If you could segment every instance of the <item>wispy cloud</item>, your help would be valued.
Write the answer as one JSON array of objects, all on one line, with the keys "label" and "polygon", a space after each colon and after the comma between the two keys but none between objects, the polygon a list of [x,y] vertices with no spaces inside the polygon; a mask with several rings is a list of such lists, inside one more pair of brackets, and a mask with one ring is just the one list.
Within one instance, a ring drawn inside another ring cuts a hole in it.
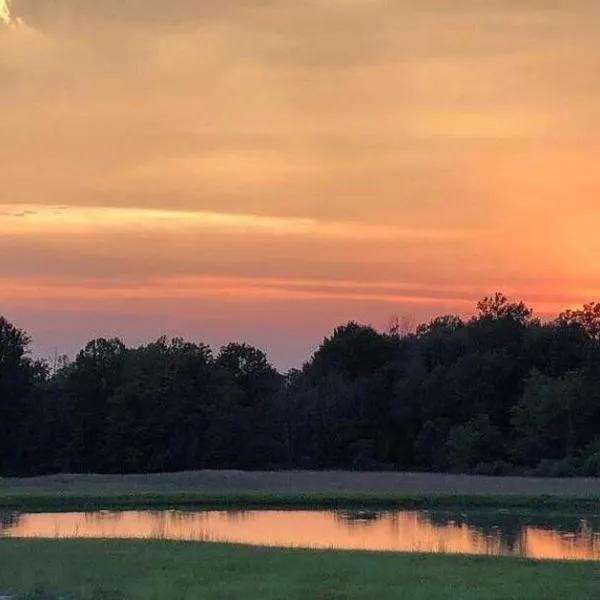
[{"label": "wispy cloud", "polygon": [[10,0],[0,0],[0,24],[10,25],[12,22],[12,18],[10,10]]},{"label": "wispy cloud", "polygon": [[483,232],[451,229],[406,228],[347,221],[322,221],[316,219],[198,211],[187,211],[127,208],[27,205],[0,205],[0,233],[16,236],[34,233],[57,234],[75,231],[83,231],[92,237],[96,231],[143,229],[147,232],[173,230],[180,233],[194,231],[213,230],[218,232],[236,234],[263,234],[312,238],[348,239],[379,241],[409,239],[453,240],[483,234]]},{"label": "wispy cloud", "polygon": [[[317,305],[321,302],[332,302],[348,306],[365,303],[384,308],[387,315],[403,311],[402,306],[420,307],[420,314],[433,315],[440,306],[452,307],[452,311],[464,315],[472,314],[476,300],[499,289],[501,285],[491,277],[487,284],[475,285],[469,284],[437,285],[417,282],[297,279],[258,277],[232,277],[212,275],[178,276],[127,282],[108,279],[82,278],[39,278],[35,280],[24,278],[0,279],[0,301],[16,302],[33,307],[59,305],[67,308],[84,303],[89,307],[99,307],[105,302],[170,302],[209,300],[232,300],[238,302],[267,302],[275,305],[290,302],[304,302]],[[573,288],[566,291],[548,291],[548,285],[531,284],[521,286],[520,297],[533,304],[540,315],[555,315],[566,308],[579,306],[582,298],[594,298],[599,296],[600,288]],[[514,289],[503,287],[505,293],[515,293]]]}]

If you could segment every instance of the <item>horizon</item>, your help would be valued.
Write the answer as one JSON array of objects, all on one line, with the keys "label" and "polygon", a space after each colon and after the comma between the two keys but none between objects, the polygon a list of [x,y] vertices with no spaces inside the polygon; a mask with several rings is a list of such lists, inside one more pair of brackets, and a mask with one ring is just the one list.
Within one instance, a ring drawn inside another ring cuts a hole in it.
[{"label": "horizon", "polygon": [[0,0],[0,165],[0,312],[32,336],[35,355],[73,354],[92,338],[117,336],[134,346],[164,335],[202,341],[215,348],[234,340],[261,347],[280,371],[303,363],[333,327],[354,320],[384,330],[394,315],[419,323],[441,314],[473,315],[477,300],[498,290],[526,302],[543,319],[600,298],[600,275],[591,258],[600,251],[596,228],[600,174],[595,167],[599,141],[592,124],[600,119],[600,86],[594,82],[600,58],[597,30],[600,6],[592,0],[570,5],[554,2],[526,6],[513,0],[458,0],[450,6],[430,0],[301,1],[292,5],[234,0],[216,6],[209,1],[73,0]]},{"label": "horizon", "polygon": [[[329,330],[314,338],[302,358],[294,363],[292,358],[285,362],[286,357],[278,357],[271,354],[268,347],[263,347],[241,338],[223,339],[207,339],[201,337],[162,333],[152,336],[143,334],[136,338],[127,337],[113,331],[110,335],[104,335],[100,332],[92,338],[84,340],[77,347],[73,346],[65,353],[57,346],[42,349],[27,329],[20,326],[18,322],[11,323],[23,332],[30,338],[28,353],[35,359],[45,361],[50,365],[53,361],[59,361],[66,357],[71,363],[88,343],[100,339],[118,339],[129,349],[135,350],[164,338],[169,341],[179,338],[191,343],[207,345],[215,357],[230,343],[248,345],[262,351],[271,365],[281,374],[289,373],[294,370],[300,370],[312,360],[314,355],[322,345],[324,340],[331,339],[337,328],[353,323],[371,328],[379,334],[391,334],[395,330],[401,336],[416,334],[419,326],[432,322],[436,317],[457,316],[466,325],[478,317],[479,311],[477,306],[469,314],[447,313],[432,315],[426,319],[417,321],[414,316],[391,314],[384,326],[352,319],[337,323]],[[543,324],[555,322],[561,314],[539,314],[525,303],[525,307],[531,311],[530,318]],[[495,296],[502,296],[510,304],[522,302],[519,298],[509,298],[501,292],[496,292]],[[493,294],[479,300],[491,299]],[[591,305],[600,304],[592,301]],[[0,317],[8,317],[0,313]]]}]

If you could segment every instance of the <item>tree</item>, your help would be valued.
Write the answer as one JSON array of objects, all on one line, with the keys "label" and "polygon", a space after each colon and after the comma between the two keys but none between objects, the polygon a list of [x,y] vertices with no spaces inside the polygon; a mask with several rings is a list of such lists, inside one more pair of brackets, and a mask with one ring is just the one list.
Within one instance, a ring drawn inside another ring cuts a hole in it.
[{"label": "tree", "polygon": [[243,391],[249,404],[254,405],[272,394],[279,381],[279,376],[277,372],[270,364],[264,352],[247,344],[231,343],[222,348],[216,360],[216,364],[231,374],[237,384]]},{"label": "tree", "polygon": [[104,454],[109,470],[151,472],[192,469],[205,466],[204,457],[208,452],[206,434],[208,423],[222,400],[222,391],[213,368],[214,362],[210,348],[203,344],[196,344],[177,338],[170,340],[163,336],[153,343],[128,351],[120,383],[108,401],[108,416],[104,446]]},{"label": "tree", "polygon": [[395,314],[389,319],[387,330],[390,335],[398,337],[405,337],[414,333],[415,331],[414,320],[413,316],[404,315],[401,317]]},{"label": "tree", "polygon": [[[593,424],[598,415],[597,404],[586,393],[584,383],[585,374],[581,371],[573,371],[562,377],[549,377],[534,369],[526,379],[523,396],[512,411],[512,422],[515,433],[515,440],[513,446],[513,454],[520,464],[535,466],[543,459],[552,460],[562,459],[574,453],[577,447],[583,447],[593,439],[595,428]],[[593,402],[586,407],[588,399]],[[585,431],[591,427],[592,431]]]},{"label": "tree", "polygon": [[466,325],[458,315],[443,315],[434,318],[428,323],[422,324],[417,327],[416,333],[418,337],[423,337],[429,335],[449,335],[453,334],[464,327]]},{"label": "tree", "polygon": [[479,301],[476,315],[466,322],[456,315],[443,315],[419,326],[414,334],[403,335],[399,320],[386,334],[352,321],[336,328],[301,369],[280,376],[260,349],[243,343],[226,344],[215,357],[208,345],[163,337],[139,348],[128,348],[120,340],[99,338],[87,344],[72,363],[45,365],[28,357],[29,336],[0,317],[0,474],[33,474],[67,470],[131,472],[169,471],[205,468],[270,468],[415,469],[499,473],[509,469],[600,474],[600,305],[592,303],[563,313],[553,322],[541,324],[523,302],[512,302],[499,293]]},{"label": "tree", "polygon": [[67,452],[71,468],[77,471],[86,472],[102,470],[103,464],[102,452],[108,409],[108,401],[120,384],[127,353],[127,349],[121,340],[99,338],[89,342],[77,356],[73,364],[66,367],[68,381],[67,388],[66,417],[69,434],[69,439]]},{"label": "tree", "polygon": [[494,350],[502,351],[515,358],[519,355],[525,334],[529,327],[539,322],[532,317],[532,310],[522,302],[510,302],[504,294],[497,293],[491,297],[486,297],[477,304],[478,314],[468,322],[468,330],[469,344],[471,351],[482,352]]},{"label": "tree", "polygon": [[531,324],[525,333],[519,359],[519,363],[525,375],[534,369],[546,375],[560,377],[571,371],[584,367],[588,361],[591,348],[590,339],[580,327],[557,321],[545,324]]},{"label": "tree", "polygon": [[477,308],[479,315],[475,319],[510,319],[525,325],[531,320],[533,311],[522,302],[510,302],[503,293],[498,292],[491,296],[487,296],[477,303]]},{"label": "tree", "polygon": [[24,331],[14,326],[4,317],[0,316],[0,474],[9,474],[14,472],[17,467],[17,459],[21,446],[20,435],[24,422],[29,418],[26,409],[26,405],[32,392],[36,376],[43,377],[44,373],[40,363],[36,363],[28,357],[30,338]]},{"label": "tree", "polygon": [[600,340],[600,302],[592,302],[584,304],[582,309],[573,310],[569,309],[561,313],[557,319],[558,325],[577,327],[584,331],[589,337],[597,341]]},{"label": "tree", "polygon": [[460,472],[469,472],[477,467],[481,468],[485,465],[490,465],[504,457],[503,439],[498,429],[493,426],[488,415],[483,414],[472,418],[463,425],[456,426],[451,429],[447,440],[448,462],[450,467]]},{"label": "tree", "polygon": [[427,370],[431,371],[437,367],[450,365],[464,355],[467,349],[467,337],[465,333],[465,323],[456,315],[445,315],[436,318],[428,323],[420,325],[417,330],[419,355],[424,362]]},{"label": "tree", "polygon": [[231,408],[228,418],[230,427],[234,427],[237,433],[230,442],[230,451],[236,452],[238,465],[255,467],[275,464],[283,450],[282,415],[274,404],[277,392],[284,381],[269,362],[264,352],[247,344],[231,343],[222,348],[216,360],[216,367],[221,368],[232,378],[236,391],[237,406]]},{"label": "tree", "polygon": [[337,327],[329,338],[325,339],[310,361],[310,369],[317,376],[337,372],[351,380],[355,380],[361,377],[366,377],[371,375],[394,357],[397,346],[395,336],[382,335],[370,326],[350,322],[345,325]]}]

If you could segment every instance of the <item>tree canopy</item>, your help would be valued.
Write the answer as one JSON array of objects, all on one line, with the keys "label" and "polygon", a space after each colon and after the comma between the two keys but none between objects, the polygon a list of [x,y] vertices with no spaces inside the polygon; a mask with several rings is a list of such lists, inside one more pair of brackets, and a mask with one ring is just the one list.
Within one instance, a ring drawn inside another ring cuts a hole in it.
[{"label": "tree canopy", "polygon": [[418,326],[413,334],[397,327],[381,333],[369,325],[350,322],[335,328],[303,366],[284,374],[278,373],[262,350],[243,343],[230,343],[215,353],[205,343],[163,338],[132,349],[118,339],[92,339],[74,359],[51,367],[29,355],[30,336],[0,316],[0,475],[23,475],[56,472],[143,472],[214,468],[268,469],[277,468],[401,469],[499,474],[600,475],[600,303],[587,303],[580,309],[568,309],[552,321],[541,322],[523,302],[513,302],[501,293],[480,300],[474,316],[466,321],[456,315],[442,315]]}]

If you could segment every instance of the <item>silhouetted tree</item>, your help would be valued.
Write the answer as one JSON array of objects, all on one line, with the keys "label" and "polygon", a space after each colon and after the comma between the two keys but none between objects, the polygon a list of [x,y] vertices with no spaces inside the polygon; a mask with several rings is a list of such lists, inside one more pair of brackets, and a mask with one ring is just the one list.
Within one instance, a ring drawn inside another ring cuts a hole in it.
[{"label": "silhouetted tree", "polygon": [[76,358],[74,363],[65,368],[67,380],[66,417],[69,434],[69,438],[66,452],[70,468],[79,471],[95,471],[101,469],[103,465],[102,453],[103,441],[108,414],[108,402],[120,384],[128,350],[121,340],[100,338],[89,342]]},{"label": "silhouetted tree", "polygon": [[575,326],[580,328],[594,340],[600,340],[600,302],[592,302],[583,305],[582,309],[573,310],[569,309],[561,313],[557,319],[558,325]]},{"label": "silhouetted tree", "polygon": [[22,330],[14,326],[5,318],[0,315],[0,474],[11,474],[26,468],[19,459],[22,450],[21,437],[27,424],[34,416],[29,412],[35,382],[44,379],[46,372],[42,364],[31,360],[28,354],[30,342],[29,336]]},{"label": "silhouetted tree", "polygon": [[500,293],[482,299],[474,316],[466,321],[455,315],[443,315],[404,333],[399,325],[384,333],[353,321],[334,329],[303,367],[280,376],[260,349],[241,343],[226,344],[215,357],[208,345],[163,337],[147,345],[129,349],[120,339],[99,339],[89,342],[72,362],[49,367],[29,357],[29,336],[0,316],[0,474],[30,474],[60,471],[141,472],[206,468],[303,468],[448,470],[479,473],[600,474],[600,304],[594,302],[560,314],[553,322],[541,323],[523,302],[513,302]]}]

